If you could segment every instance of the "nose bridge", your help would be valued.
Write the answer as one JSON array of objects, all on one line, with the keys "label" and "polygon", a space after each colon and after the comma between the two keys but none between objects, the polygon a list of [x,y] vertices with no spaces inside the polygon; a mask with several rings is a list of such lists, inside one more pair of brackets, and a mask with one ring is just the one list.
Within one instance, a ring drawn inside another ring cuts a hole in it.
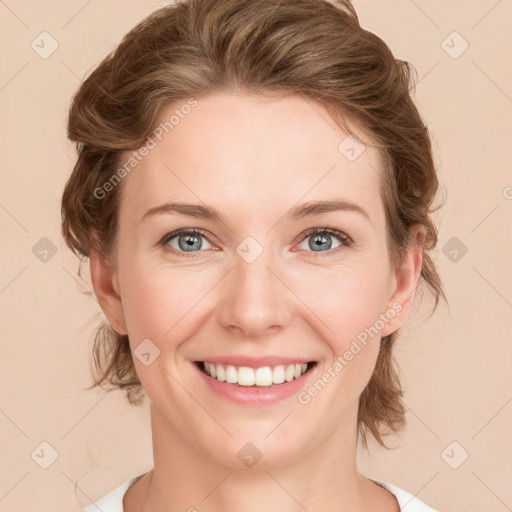
[{"label": "nose bridge", "polygon": [[237,327],[248,335],[253,336],[260,336],[271,327],[282,326],[286,321],[286,312],[289,305],[286,299],[286,288],[279,278],[275,275],[278,265],[275,257],[275,252],[269,247],[264,249],[262,245],[251,237],[247,237],[237,248],[234,257],[233,268],[226,286],[221,307],[221,320],[225,327],[230,328]]}]

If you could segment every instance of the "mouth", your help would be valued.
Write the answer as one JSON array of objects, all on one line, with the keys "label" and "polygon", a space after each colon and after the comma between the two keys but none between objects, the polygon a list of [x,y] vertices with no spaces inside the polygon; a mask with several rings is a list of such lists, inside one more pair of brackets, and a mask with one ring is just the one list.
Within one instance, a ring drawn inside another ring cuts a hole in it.
[{"label": "mouth", "polygon": [[255,368],[246,366],[237,366],[226,364],[203,361],[195,361],[195,365],[206,375],[212,379],[239,387],[252,387],[256,388],[261,387],[267,388],[276,387],[301,378],[305,374],[309,372],[317,365],[317,361],[310,361],[306,363],[298,363],[270,366],[263,366]]}]

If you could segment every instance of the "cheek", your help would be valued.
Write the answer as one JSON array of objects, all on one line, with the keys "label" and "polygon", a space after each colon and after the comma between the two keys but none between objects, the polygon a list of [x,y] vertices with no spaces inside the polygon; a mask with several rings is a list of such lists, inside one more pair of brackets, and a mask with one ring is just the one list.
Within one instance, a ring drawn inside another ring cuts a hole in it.
[{"label": "cheek", "polygon": [[[327,408],[335,404],[340,417],[348,404],[356,400],[365,388],[374,370],[380,347],[380,333],[382,326],[379,319],[384,310],[387,297],[387,277],[386,268],[377,265],[339,269],[324,276],[325,280],[318,280],[319,274],[303,281],[297,293],[302,297],[307,297],[307,304],[312,310],[309,323],[315,326],[315,330],[320,333],[328,350],[328,357],[320,377],[325,382],[334,382],[328,385],[329,390],[319,401]],[[317,392],[313,388],[311,397]],[[320,286],[323,281],[326,286]]]},{"label": "cheek", "polygon": [[[136,254],[135,247],[120,254],[119,265],[119,277],[121,285],[123,308],[131,345],[135,347],[143,340],[149,338],[162,350],[168,350],[175,339],[178,344],[197,333],[205,316],[214,313],[222,298],[213,290],[224,270],[206,265],[173,266],[167,262],[152,262],[139,257],[129,257],[125,255]],[[386,266],[370,260],[371,253],[357,261],[347,261],[337,266],[309,263],[283,267],[279,273],[293,292],[288,299],[292,313],[290,317],[299,323],[305,320],[317,333],[313,336],[326,342],[333,357],[345,353],[352,341],[374,325],[383,309],[386,299],[388,274]],[[283,285],[276,279],[276,293],[280,293]],[[230,290],[222,286],[223,294],[230,294]],[[294,325],[282,326],[292,330]]]},{"label": "cheek", "polygon": [[321,332],[330,343],[333,350],[337,352],[344,350],[347,343],[368,327],[374,325],[383,309],[386,302],[388,275],[384,266],[370,265],[348,265],[343,268],[333,269],[311,269],[294,277],[294,290],[311,311],[311,318],[317,317],[315,325],[324,325]]},{"label": "cheek", "polygon": [[158,345],[169,340],[186,326],[194,316],[194,309],[200,308],[200,300],[208,292],[207,280],[201,278],[194,269],[176,271],[162,266],[150,268],[134,268],[128,277],[127,282],[123,289],[123,308],[131,343],[136,344],[146,338],[152,339]]}]

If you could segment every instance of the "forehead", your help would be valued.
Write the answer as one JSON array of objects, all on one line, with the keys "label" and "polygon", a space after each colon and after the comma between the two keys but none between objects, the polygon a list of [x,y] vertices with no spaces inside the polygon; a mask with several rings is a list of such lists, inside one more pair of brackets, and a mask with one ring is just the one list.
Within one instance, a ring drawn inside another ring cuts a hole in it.
[{"label": "forehead", "polygon": [[377,220],[382,214],[380,191],[381,156],[377,148],[361,143],[362,133],[352,124],[348,124],[352,134],[337,126],[321,104],[295,95],[277,99],[268,97],[218,93],[199,98],[194,107],[183,108],[187,100],[169,105],[162,114],[160,137],[153,137],[155,144],[124,179],[120,214],[139,220],[147,209],[169,201],[203,202],[226,214],[253,215],[275,217],[277,204],[288,210],[298,202],[326,199],[342,198],[364,205],[372,220]]}]

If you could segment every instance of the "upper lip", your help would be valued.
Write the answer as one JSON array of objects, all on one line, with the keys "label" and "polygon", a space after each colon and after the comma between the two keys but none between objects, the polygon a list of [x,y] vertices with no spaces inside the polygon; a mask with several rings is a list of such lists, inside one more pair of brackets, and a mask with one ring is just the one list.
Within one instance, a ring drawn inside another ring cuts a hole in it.
[{"label": "upper lip", "polygon": [[301,364],[309,363],[315,361],[312,359],[293,357],[271,356],[254,357],[239,355],[230,355],[228,356],[214,356],[201,359],[200,361],[209,363],[230,365],[240,367],[244,366],[245,367],[257,368],[269,366],[271,367],[280,365]]}]

